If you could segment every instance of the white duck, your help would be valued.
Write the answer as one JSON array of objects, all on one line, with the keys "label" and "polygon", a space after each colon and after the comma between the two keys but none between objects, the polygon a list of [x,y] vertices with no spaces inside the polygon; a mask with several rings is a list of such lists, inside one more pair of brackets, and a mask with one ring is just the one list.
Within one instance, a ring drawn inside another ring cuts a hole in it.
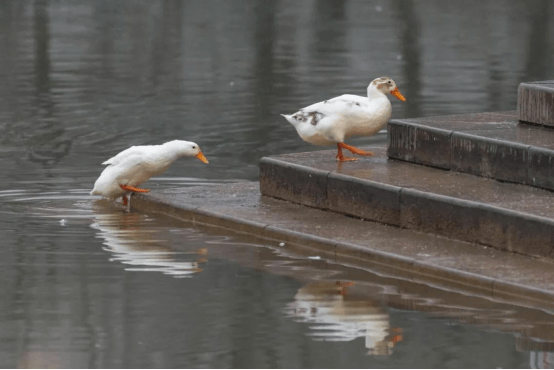
[{"label": "white duck", "polygon": [[358,160],[354,158],[345,157],[341,150],[345,149],[357,155],[372,155],[372,152],[362,150],[344,143],[345,139],[354,136],[372,136],[381,130],[389,120],[392,111],[390,102],[385,94],[389,93],[402,101],[407,101],[399,91],[394,81],[388,77],[381,77],[372,81],[367,88],[367,97],[347,94],[308,106],[291,115],[283,115],[296,129],[300,137],[305,141],[315,145],[328,145],[337,144],[338,152],[336,157],[339,162]]},{"label": "white duck", "polygon": [[121,196],[123,200],[123,204],[128,205],[126,195],[131,192],[148,192],[151,190],[136,188],[153,176],[158,175],[166,171],[175,160],[184,157],[195,157],[205,163],[209,163],[196,143],[187,141],[175,140],[158,145],[133,146],[121,152],[101,164],[108,165],[101,174],[95,183],[90,195],[100,195],[107,198],[115,199]]}]

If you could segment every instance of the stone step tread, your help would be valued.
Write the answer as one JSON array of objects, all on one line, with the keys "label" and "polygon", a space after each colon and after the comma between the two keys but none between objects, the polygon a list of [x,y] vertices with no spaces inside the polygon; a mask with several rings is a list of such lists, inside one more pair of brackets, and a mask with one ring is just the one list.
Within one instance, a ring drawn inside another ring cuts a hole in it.
[{"label": "stone step tread", "polygon": [[554,80],[545,80],[541,81],[538,81],[526,82],[522,84],[530,84],[547,85],[551,85],[550,87],[554,88]]},{"label": "stone step tread", "polygon": [[374,151],[374,156],[361,158],[358,162],[337,163],[334,158],[335,150],[289,154],[263,158],[260,162],[260,186],[262,194],[318,208],[331,210],[368,220],[484,245],[532,256],[554,258],[554,192],[537,188],[423,166],[386,157],[386,146],[369,146],[362,149]]},{"label": "stone step tread", "polygon": [[504,182],[462,173],[457,173],[386,158],[386,146],[370,146],[361,148],[375,152],[374,156],[361,158],[360,161],[340,164],[334,161],[335,151],[310,152],[276,156],[272,158],[299,165],[306,166],[314,169],[336,173],[362,180],[367,180],[383,184],[412,189],[511,210],[554,220],[554,192],[524,185]]},{"label": "stone step tread", "polygon": [[508,111],[504,112],[492,112],[468,114],[440,116],[406,119],[394,119],[390,122],[397,123],[402,123],[422,125],[450,131],[461,132],[490,139],[501,140],[531,146],[554,150],[554,129],[538,125],[524,124],[519,122],[516,115],[516,111]]},{"label": "stone step tread", "polygon": [[388,156],[397,159],[460,172],[554,190],[554,129],[541,126],[519,123],[514,112],[492,112],[450,116],[395,120],[390,121],[388,127]]},{"label": "stone step tread", "polygon": [[[393,274],[398,277],[432,282],[454,289],[490,289],[492,298],[499,299],[508,295],[550,300],[554,295],[554,264],[549,260],[543,260],[506,252],[465,242],[438,237],[414,231],[348,217],[338,213],[325,211],[269,197],[261,196],[258,183],[246,182],[205,187],[201,186],[168,189],[147,194],[135,194],[130,205],[146,213],[159,212],[185,220],[218,226],[276,240],[271,247],[287,251],[296,243],[312,249],[306,255],[329,257],[335,262],[351,264],[354,260],[376,269],[380,263],[382,274]],[[413,273],[427,275],[426,279],[414,277]],[[391,268],[404,269],[408,273],[402,276],[399,271]]]}]

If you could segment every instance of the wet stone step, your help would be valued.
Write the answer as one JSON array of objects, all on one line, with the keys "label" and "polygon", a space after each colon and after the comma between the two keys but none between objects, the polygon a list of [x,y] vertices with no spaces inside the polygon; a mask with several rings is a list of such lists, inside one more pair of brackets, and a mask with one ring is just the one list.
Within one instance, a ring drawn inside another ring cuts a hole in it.
[{"label": "wet stone step", "polygon": [[515,111],[433,117],[412,119],[391,120],[388,125],[388,148],[387,155],[392,158],[424,165],[505,181],[534,186],[554,191],[554,128],[519,123]]},{"label": "wet stone step", "polygon": [[554,236],[554,193],[536,188],[417,165],[387,158],[385,146],[364,147],[376,154],[352,163],[337,163],[334,159],[334,151],[326,151],[265,157],[260,162],[260,189],[262,194],[317,208],[333,211],[381,223],[494,247],[498,249],[530,255],[553,258]]},{"label": "wet stone step", "polygon": [[[356,271],[361,272],[370,270],[381,276],[420,283],[473,296],[552,311],[554,307],[554,291],[552,261],[548,259],[531,258],[456,240],[436,237],[423,233],[373,222],[368,222],[341,214],[304,206],[266,196],[260,196],[259,184],[250,181],[222,185],[182,187],[166,189],[150,193],[134,194],[130,202],[131,209],[152,216],[161,214],[185,222],[184,227],[216,227],[218,235],[246,235],[252,244],[245,244],[245,253],[238,256],[233,248],[229,249],[233,260],[250,261],[255,265],[259,264],[260,252],[246,252],[262,244],[271,248],[279,255],[312,257],[357,267]],[[359,280],[353,275],[349,274],[348,279]],[[329,270],[321,271],[327,276]]]},{"label": "wet stone step", "polygon": [[536,124],[554,127],[554,80],[544,81],[521,83],[518,88],[517,118],[521,121]]}]

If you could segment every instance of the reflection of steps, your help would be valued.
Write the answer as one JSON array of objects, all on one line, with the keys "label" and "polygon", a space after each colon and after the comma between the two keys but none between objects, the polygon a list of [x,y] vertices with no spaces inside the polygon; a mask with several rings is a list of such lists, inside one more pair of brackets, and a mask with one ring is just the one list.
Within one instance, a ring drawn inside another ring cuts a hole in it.
[{"label": "reflection of steps", "polygon": [[287,305],[287,312],[289,316],[294,317],[296,321],[310,324],[310,335],[314,340],[329,341],[350,341],[360,338],[365,338],[365,346],[368,350],[368,354],[379,355],[391,355],[397,342],[402,341],[401,329],[390,327],[390,316],[388,312],[379,301],[358,297],[354,299],[348,298],[347,288],[354,283],[346,283],[338,281],[312,281],[303,286],[296,294],[293,301]]},{"label": "reflection of steps", "polygon": [[[233,235],[243,241],[232,247],[226,243],[210,244],[210,255],[218,255],[257,269],[268,268],[274,273],[300,280],[319,279],[335,282],[329,289],[308,289],[310,294],[328,290],[334,298],[333,305],[342,301],[371,301],[397,309],[422,311],[459,321],[488,327],[544,342],[554,342],[552,275],[552,262],[515,255],[456,241],[432,236],[344,216],[267,197],[260,197],[258,183],[243,183],[213,187],[193,187],[182,189],[170,189],[157,193],[137,196],[132,203],[134,209],[148,215],[171,215],[161,219],[165,224],[174,218],[204,230],[204,224],[217,228],[217,233]],[[300,295],[293,301],[300,301],[289,307],[299,319],[312,311],[312,305],[306,302],[305,295]],[[357,283],[346,290],[346,295],[341,294],[334,279],[340,277]],[[255,243],[272,249],[252,248],[249,243]],[[336,262],[327,266],[325,260]],[[321,259],[305,258],[318,255]],[[182,243],[181,236],[175,242]],[[294,262],[288,262],[290,256]]]},{"label": "reflection of steps", "polygon": [[516,336],[516,349],[521,352],[533,351],[542,352],[554,352],[554,342],[533,340],[533,338],[522,337]]},{"label": "reflection of steps", "polygon": [[554,128],[518,123],[515,112],[499,112],[390,121],[388,128],[388,147],[369,147],[376,155],[353,163],[335,163],[332,151],[305,153],[264,158],[260,162],[260,187],[263,194],[318,208],[331,210],[364,219],[480,244],[528,255],[550,257],[554,244],[554,193],[539,188],[554,190]]}]

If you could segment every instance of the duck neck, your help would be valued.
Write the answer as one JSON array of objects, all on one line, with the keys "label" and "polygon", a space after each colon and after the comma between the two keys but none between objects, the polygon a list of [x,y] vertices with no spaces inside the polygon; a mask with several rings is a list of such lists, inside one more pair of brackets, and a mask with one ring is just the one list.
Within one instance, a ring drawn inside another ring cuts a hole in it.
[{"label": "duck neck", "polygon": [[370,84],[367,89],[367,95],[369,99],[380,97],[383,97],[384,95],[381,91],[377,89],[374,85]]},{"label": "duck neck", "polygon": [[180,149],[172,145],[167,145],[160,151],[160,155],[163,159],[164,157],[164,162],[166,162],[170,164],[176,160],[186,155],[179,150]]}]

